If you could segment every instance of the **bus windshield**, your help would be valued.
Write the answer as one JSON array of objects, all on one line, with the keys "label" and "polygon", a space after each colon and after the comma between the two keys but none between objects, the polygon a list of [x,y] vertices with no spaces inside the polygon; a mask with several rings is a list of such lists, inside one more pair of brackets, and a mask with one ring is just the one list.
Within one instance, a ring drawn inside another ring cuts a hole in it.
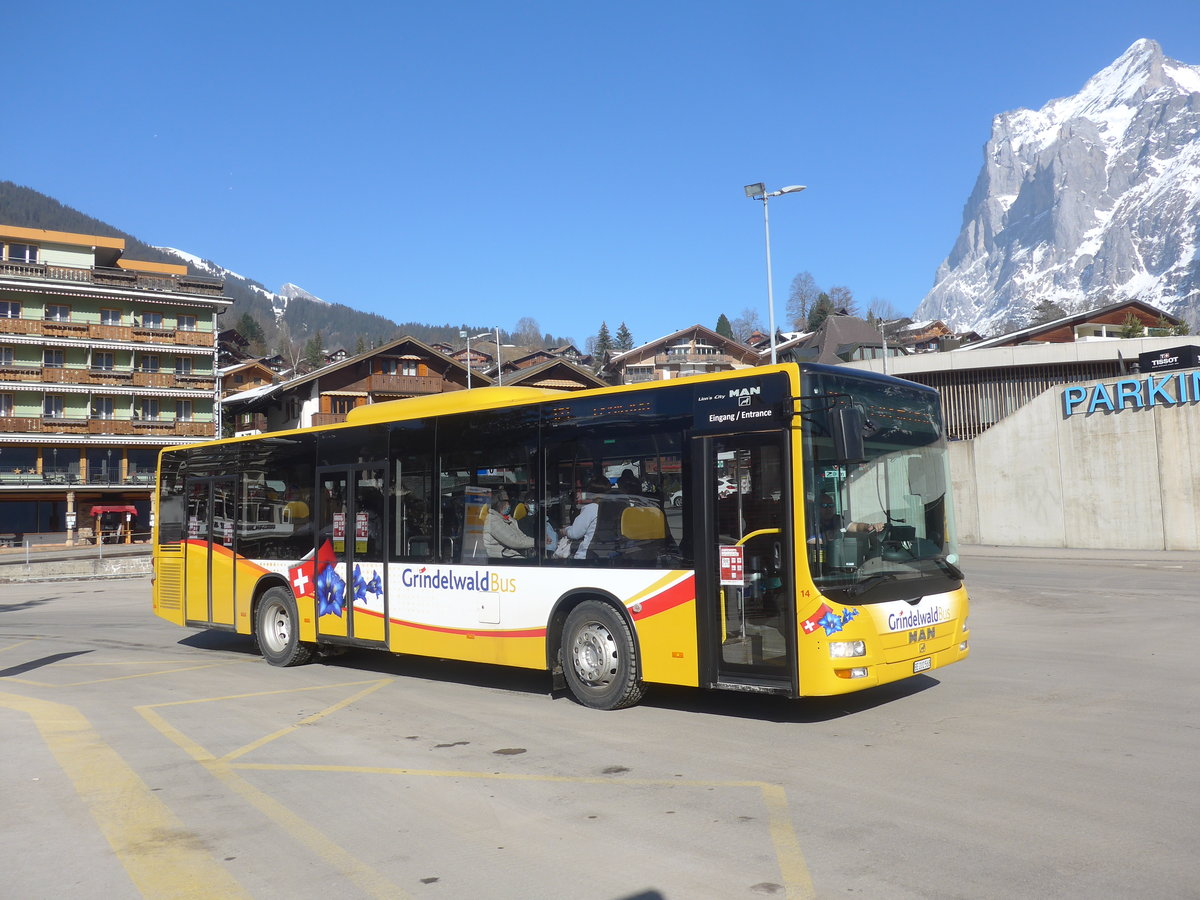
[{"label": "bus windshield", "polygon": [[938,396],[934,391],[893,379],[809,370],[804,377],[802,413],[805,421],[804,472],[807,554],[814,583],[827,596],[842,603],[858,604],[907,599],[956,589],[961,583],[951,498],[948,458]]}]

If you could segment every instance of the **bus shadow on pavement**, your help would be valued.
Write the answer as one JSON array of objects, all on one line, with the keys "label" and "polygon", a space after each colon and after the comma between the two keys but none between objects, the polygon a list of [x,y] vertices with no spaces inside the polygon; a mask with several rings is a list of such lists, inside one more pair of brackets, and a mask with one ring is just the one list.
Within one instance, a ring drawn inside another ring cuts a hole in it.
[{"label": "bus shadow on pavement", "polygon": [[[941,684],[939,679],[926,675],[920,675],[897,682],[841,696],[792,699],[774,695],[741,692],[711,691],[668,685],[649,685],[640,705],[659,709],[796,724],[827,722],[907,699]],[[574,702],[567,691],[553,691],[548,672],[481,663],[396,654],[373,650],[350,649],[336,655],[316,657],[310,665],[389,676],[550,697],[567,703]],[[245,656],[260,656],[254,640],[246,635],[210,630],[193,633],[177,643],[198,650],[230,652]]]},{"label": "bus shadow on pavement", "polygon": [[642,701],[642,705],[696,713],[795,724],[827,722],[903,700],[939,685],[939,679],[923,675],[918,675],[901,681],[841,696],[793,699],[765,694],[719,691],[708,691],[670,686],[652,686]]},{"label": "bus shadow on pavement", "polygon": [[178,646],[201,650],[214,651],[223,651],[253,656],[258,656],[259,652],[253,638],[247,635],[215,630],[204,630],[190,634],[177,642]]}]

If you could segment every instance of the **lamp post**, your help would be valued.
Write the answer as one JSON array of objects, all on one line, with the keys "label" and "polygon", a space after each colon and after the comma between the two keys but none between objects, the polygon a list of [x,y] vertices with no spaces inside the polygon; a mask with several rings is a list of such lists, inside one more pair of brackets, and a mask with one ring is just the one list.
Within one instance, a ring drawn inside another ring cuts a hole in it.
[{"label": "lamp post", "polygon": [[784,194],[797,193],[806,189],[805,185],[791,185],[772,192],[766,191],[764,182],[744,186],[745,197],[757,200],[761,199],[763,203],[766,252],[766,261],[771,360],[772,365],[776,363],[776,334],[773,297],[768,210],[768,198],[780,196]]},{"label": "lamp post", "polygon": [[502,386],[502,367],[501,348],[499,327],[495,325],[496,358],[497,366],[497,385]]},{"label": "lamp post", "polygon": [[467,389],[470,390],[472,386],[471,383],[471,364],[470,341],[471,338],[465,330],[460,330],[460,337],[465,338],[466,342],[467,356],[466,360],[467,376]]},{"label": "lamp post", "polygon": [[[460,337],[466,338],[467,358],[467,390],[471,389],[471,362],[470,341],[488,337],[492,334],[491,330],[473,336],[468,335],[466,331],[460,331]],[[497,354],[499,354],[499,331],[497,326],[496,330],[497,350]]]}]

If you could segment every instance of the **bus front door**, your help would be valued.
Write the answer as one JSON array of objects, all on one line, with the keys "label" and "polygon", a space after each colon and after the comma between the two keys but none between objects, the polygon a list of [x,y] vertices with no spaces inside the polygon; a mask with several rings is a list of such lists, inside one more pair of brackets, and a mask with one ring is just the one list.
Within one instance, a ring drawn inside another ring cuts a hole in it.
[{"label": "bus front door", "polygon": [[705,463],[698,473],[705,502],[697,505],[708,518],[707,527],[696,532],[709,535],[703,555],[705,574],[710,645],[715,651],[709,658],[718,684],[783,692],[791,690],[796,680],[796,652],[787,497],[787,475],[783,443],[774,435],[732,435],[703,438]]},{"label": "bus front door", "polygon": [[319,567],[322,554],[328,554],[332,565],[320,568],[316,592],[318,636],[348,637],[361,641],[385,643],[387,632],[387,607],[384,586],[386,571],[384,551],[386,498],[384,465],[380,463],[335,468],[324,468],[318,471],[318,519],[322,544],[318,549]]},{"label": "bus front door", "polygon": [[188,621],[234,626],[235,569],[234,558],[235,547],[236,479],[228,477],[189,479],[187,486],[187,557],[185,610]]}]

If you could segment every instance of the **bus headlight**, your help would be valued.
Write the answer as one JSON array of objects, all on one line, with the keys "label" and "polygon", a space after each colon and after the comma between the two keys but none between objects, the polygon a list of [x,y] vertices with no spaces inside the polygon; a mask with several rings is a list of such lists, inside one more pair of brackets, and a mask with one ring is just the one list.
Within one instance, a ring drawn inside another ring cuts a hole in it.
[{"label": "bus headlight", "polygon": [[968,631],[968,621],[967,617],[964,617],[962,625],[962,630],[964,633]]},{"label": "bus headlight", "polygon": [[831,658],[845,658],[865,656],[866,652],[865,646],[865,642],[861,640],[855,641],[834,641],[829,643],[829,646]]}]

